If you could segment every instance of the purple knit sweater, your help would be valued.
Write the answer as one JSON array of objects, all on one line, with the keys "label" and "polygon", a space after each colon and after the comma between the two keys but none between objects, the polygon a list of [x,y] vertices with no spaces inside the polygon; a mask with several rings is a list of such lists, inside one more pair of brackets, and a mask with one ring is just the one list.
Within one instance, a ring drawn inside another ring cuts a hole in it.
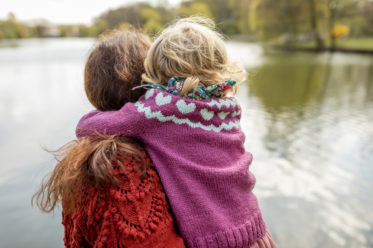
[{"label": "purple knit sweater", "polygon": [[249,171],[249,166],[252,160],[252,155],[245,151],[243,144],[245,138],[240,126],[240,107],[234,98],[216,98],[198,101],[184,98],[151,88],[138,102],[125,104],[120,110],[103,112],[94,111],[84,116],[80,121],[77,128],[77,137],[94,135],[95,131],[109,135],[116,134],[141,139],[145,144],[147,149],[160,177],[182,236],[190,248],[225,247],[247,247],[265,234],[266,229],[257,200],[252,191],[255,183],[255,177]]}]

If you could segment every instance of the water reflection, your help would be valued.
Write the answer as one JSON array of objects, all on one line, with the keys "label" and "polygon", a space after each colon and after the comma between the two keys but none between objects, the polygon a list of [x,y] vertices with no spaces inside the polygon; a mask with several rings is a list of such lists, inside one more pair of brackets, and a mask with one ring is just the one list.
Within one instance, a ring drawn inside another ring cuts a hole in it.
[{"label": "water reflection", "polygon": [[[257,179],[256,190],[265,219],[279,247],[301,248],[323,247],[327,248],[344,247],[373,247],[373,213],[371,209],[373,202],[373,126],[373,58],[368,56],[333,54],[287,54],[277,53],[265,54],[259,46],[255,44],[229,42],[228,46],[229,54],[246,65],[251,74],[247,84],[242,84],[237,96],[243,108],[242,127],[247,135],[246,146],[254,155],[252,169]],[[91,108],[83,93],[82,76],[84,61],[93,41],[88,39],[38,39],[32,40],[14,41],[10,44],[0,43],[0,247],[62,247],[62,229],[59,212],[54,215],[43,215],[30,207],[30,198],[44,174],[53,167],[52,157],[43,151],[41,147],[55,148],[74,138],[74,128],[79,117]]]},{"label": "water reflection", "polygon": [[0,182],[0,247],[10,247],[14,248],[27,247],[63,247],[62,238],[63,232],[60,213],[53,215],[43,215],[36,209],[31,208],[30,201],[32,195],[40,183],[41,179],[53,166],[52,157],[41,149],[42,147],[55,148],[74,138],[74,126],[82,113],[88,111],[90,107],[84,96],[82,81],[82,74],[85,57],[94,40],[86,39],[49,39],[43,40],[14,40],[9,48],[5,43],[0,50]]},{"label": "water reflection", "polygon": [[[265,56],[265,63],[250,70],[251,74],[246,91],[247,97],[241,95],[242,99],[253,99],[247,102],[248,109],[243,122],[253,122],[249,119],[256,119],[254,123],[247,127],[248,137],[248,147],[255,150],[256,159],[253,168],[258,179],[257,191],[264,209],[270,212],[267,221],[274,230],[276,239],[283,247],[325,247],[369,247],[373,245],[372,232],[373,215],[368,212],[372,203],[373,170],[371,166],[373,160],[371,140],[373,133],[372,89],[373,80],[372,75],[373,57],[337,54],[292,54],[275,53]],[[264,110],[262,114],[258,109]]]}]

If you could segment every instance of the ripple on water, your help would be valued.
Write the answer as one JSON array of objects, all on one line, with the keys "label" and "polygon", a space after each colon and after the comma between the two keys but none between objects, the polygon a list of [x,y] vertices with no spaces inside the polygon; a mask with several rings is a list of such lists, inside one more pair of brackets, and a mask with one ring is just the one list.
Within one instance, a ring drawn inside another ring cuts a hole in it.
[{"label": "ripple on water", "polygon": [[256,74],[250,78],[248,84],[241,86],[238,96],[243,107],[243,127],[247,136],[246,147],[253,152],[254,158],[251,168],[257,179],[256,192],[266,220],[280,247],[373,247],[373,214],[371,210],[373,203],[373,138],[373,108],[372,103],[373,93],[369,88],[373,78],[369,78],[369,71],[373,69],[373,60],[368,57],[336,55],[319,56],[307,54],[294,57],[277,55],[263,59],[264,63],[251,70]]}]

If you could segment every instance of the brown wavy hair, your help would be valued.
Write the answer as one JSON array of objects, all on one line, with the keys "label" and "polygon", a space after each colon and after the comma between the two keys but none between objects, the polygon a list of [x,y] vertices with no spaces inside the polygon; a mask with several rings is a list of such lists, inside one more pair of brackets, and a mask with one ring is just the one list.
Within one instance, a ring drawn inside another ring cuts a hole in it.
[{"label": "brown wavy hair", "polygon": [[[117,185],[118,181],[113,174],[113,164],[117,163],[125,170],[120,162],[123,156],[132,155],[144,166],[138,169],[145,176],[145,166],[142,145],[133,140],[117,136],[111,136],[97,135],[97,137],[85,137],[68,143],[55,151],[51,151],[55,156],[57,163],[52,172],[44,178],[40,188],[32,197],[32,204],[36,204],[43,212],[52,212],[61,202],[64,213],[72,213],[81,203],[85,190],[92,185],[102,190],[107,184]],[[140,84],[141,76],[144,71],[144,61],[151,42],[150,38],[142,32],[131,29],[122,31],[116,30],[101,36],[97,44],[91,52],[85,65],[84,82],[86,94],[91,104],[101,111],[118,110],[127,102],[135,102],[144,92],[140,90],[133,91],[132,88]]]},{"label": "brown wavy hair", "polygon": [[144,61],[151,44],[150,38],[145,34],[135,30],[126,30],[124,31],[112,31],[101,36],[97,45],[90,54],[85,65],[84,81],[85,91],[90,102],[94,106],[99,110],[103,111],[120,109],[126,102],[135,102],[144,93],[144,89],[131,90],[132,88],[140,84],[141,80],[141,76],[145,70],[144,67]]}]

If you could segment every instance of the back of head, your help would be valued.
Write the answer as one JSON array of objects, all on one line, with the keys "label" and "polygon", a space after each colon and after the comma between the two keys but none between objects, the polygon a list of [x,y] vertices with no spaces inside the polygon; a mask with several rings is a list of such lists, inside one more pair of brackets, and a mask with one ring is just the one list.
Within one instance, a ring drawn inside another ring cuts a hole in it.
[{"label": "back of head", "polygon": [[120,109],[126,102],[135,102],[144,93],[144,89],[132,90],[133,87],[140,85],[141,81],[141,76],[144,72],[144,61],[148,50],[151,44],[150,38],[139,31],[133,30],[118,31],[118,30],[104,35],[100,38],[98,43],[89,56],[85,66],[85,91],[90,102],[98,109],[103,111]]},{"label": "back of head", "polygon": [[[141,152],[140,145],[131,140],[116,136],[100,136],[98,137],[87,137],[69,143],[56,151],[57,164],[52,173],[45,178],[40,188],[33,196],[32,202],[37,204],[40,209],[45,212],[51,212],[62,200],[64,213],[72,213],[81,202],[86,190],[90,186],[100,187],[107,183],[116,184],[119,180],[115,177],[113,164],[116,160],[120,166],[120,159],[126,156],[133,156],[141,162],[145,162]],[[141,81],[141,76],[144,71],[143,63],[151,43],[150,38],[139,31],[129,30],[127,31],[114,31],[101,37],[97,45],[90,54],[85,67],[85,88],[89,101],[98,109],[103,111],[119,109],[127,102],[134,102],[143,94],[142,90],[131,91],[133,87],[140,85]]]},{"label": "back of head", "polygon": [[185,80],[182,95],[188,91],[195,88],[200,82],[206,86],[215,84],[230,79],[241,81],[244,75],[244,70],[239,66],[229,60],[224,42],[222,36],[215,29],[215,25],[210,19],[199,17],[188,17],[190,18],[181,19],[163,31],[160,35],[154,42],[149,51],[145,63],[145,73],[143,76],[143,81],[160,84],[166,84],[171,77],[177,76]]}]

